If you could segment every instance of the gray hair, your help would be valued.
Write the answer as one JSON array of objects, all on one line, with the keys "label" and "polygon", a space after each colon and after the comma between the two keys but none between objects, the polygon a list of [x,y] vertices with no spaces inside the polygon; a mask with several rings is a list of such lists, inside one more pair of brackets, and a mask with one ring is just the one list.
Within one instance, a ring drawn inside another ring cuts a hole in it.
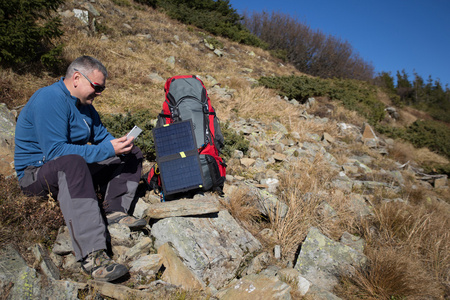
[{"label": "gray hair", "polygon": [[75,71],[73,70],[76,69],[83,73],[87,75],[91,74],[94,70],[98,70],[99,71],[107,78],[107,71],[105,66],[98,60],[90,56],[82,56],[77,58],[71,63],[67,69],[65,77],[68,78],[72,76]]}]

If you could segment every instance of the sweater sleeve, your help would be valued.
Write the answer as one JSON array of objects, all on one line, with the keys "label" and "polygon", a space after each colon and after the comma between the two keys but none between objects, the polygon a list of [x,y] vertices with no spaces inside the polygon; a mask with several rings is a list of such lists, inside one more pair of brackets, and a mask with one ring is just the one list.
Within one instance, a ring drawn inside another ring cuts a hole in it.
[{"label": "sweater sleeve", "polygon": [[[83,157],[87,163],[99,162],[115,155],[114,148],[110,142],[101,143],[97,145],[90,145],[86,143],[81,143],[77,144],[70,141],[71,119],[72,118],[70,104],[65,97],[57,97],[57,99],[50,99],[53,101],[45,101],[46,105],[39,105],[39,103],[33,107],[33,112],[35,121],[37,140],[42,149],[44,156],[44,160],[48,161],[57,157],[72,154],[77,154]],[[40,97],[56,97],[50,93],[40,95]]]}]

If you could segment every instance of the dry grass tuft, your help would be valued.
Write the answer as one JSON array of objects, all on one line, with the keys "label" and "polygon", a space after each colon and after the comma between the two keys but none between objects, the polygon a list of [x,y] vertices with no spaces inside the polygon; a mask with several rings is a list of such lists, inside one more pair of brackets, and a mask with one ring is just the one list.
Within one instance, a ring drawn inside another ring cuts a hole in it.
[{"label": "dry grass tuft", "polygon": [[431,201],[426,205],[411,205],[403,203],[384,203],[376,207],[373,221],[364,224],[363,235],[369,246],[366,253],[370,260],[369,268],[358,272],[356,277],[348,279],[358,288],[360,294],[382,299],[407,297],[408,299],[441,298],[445,289],[449,290],[450,276],[449,272],[450,266],[450,221],[449,217],[450,209],[449,205],[441,202]]},{"label": "dry grass tuft", "polygon": [[355,275],[346,283],[352,285],[353,290],[348,289],[347,292],[351,292],[350,294],[346,293],[345,288],[339,288],[340,296],[345,295],[345,299],[437,299],[442,297],[442,290],[432,276],[427,272],[426,268],[422,262],[413,258],[410,253],[390,247],[384,247],[373,251],[366,253],[370,260],[370,266],[363,270],[357,270]]},{"label": "dry grass tuft", "polygon": [[[333,174],[329,171],[323,158],[319,154],[312,163],[307,160],[303,160],[295,164],[280,177],[279,199],[288,205],[289,209],[285,219],[278,215],[270,216],[272,229],[276,234],[279,244],[282,245],[282,252],[286,258],[293,258],[298,247],[304,239],[310,227],[313,226],[319,227],[323,232],[332,236],[339,236],[343,232],[342,228],[345,223],[351,224],[354,221],[348,221],[350,216],[342,203],[346,202],[346,198],[341,194],[325,193],[326,186]],[[325,202],[336,209],[337,216],[328,213],[324,208]]]},{"label": "dry grass tuft", "polygon": [[224,205],[229,212],[235,219],[240,221],[247,229],[254,229],[256,225],[257,221],[260,217],[260,211],[256,208],[255,203],[257,203],[257,199],[254,199],[250,196],[251,194],[248,189],[244,188],[240,188],[233,191],[229,196],[229,201],[221,201],[222,205]]}]

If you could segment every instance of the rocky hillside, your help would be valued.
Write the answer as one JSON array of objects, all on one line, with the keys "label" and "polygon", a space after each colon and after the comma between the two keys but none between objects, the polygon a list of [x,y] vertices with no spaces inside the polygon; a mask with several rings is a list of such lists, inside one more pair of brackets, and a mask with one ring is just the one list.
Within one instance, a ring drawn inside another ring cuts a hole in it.
[{"label": "rocky hillside", "polygon": [[[130,276],[113,284],[96,282],[80,273],[79,263],[75,262],[66,228],[62,226],[49,249],[33,240],[27,251],[3,241],[0,251],[0,290],[6,299],[42,298],[67,299],[161,299],[353,299],[370,298],[393,299],[438,299],[450,295],[449,277],[450,257],[448,180],[446,176],[424,174],[416,160],[442,159],[423,149],[421,155],[406,144],[381,137],[357,115],[326,99],[310,99],[302,105],[294,99],[281,99],[275,92],[254,85],[259,76],[299,74],[292,66],[285,66],[265,52],[205,34],[197,29],[174,22],[161,13],[137,4],[118,6],[108,0],[68,2],[60,12],[65,26],[65,55],[68,61],[82,54],[93,55],[104,62],[110,73],[105,93],[94,104],[103,114],[148,110],[156,117],[163,100],[164,78],[182,74],[197,74],[204,80],[220,120],[249,141],[249,151],[235,151],[228,161],[227,178],[223,196],[208,193],[166,202],[151,192],[142,193],[134,210],[134,216],[148,218],[149,225],[143,231],[130,232],[128,228],[117,224],[108,227],[114,259],[130,266]],[[15,117],[29,97],[36,89],[58,79],[49,75],[20,75],[0,69],[1,76],[12,83],[17,96],[7,106],[2,106],[2,174],[13,182],[14,176],[11,168]],[[147,168],[154,162],[145,161]]]}]

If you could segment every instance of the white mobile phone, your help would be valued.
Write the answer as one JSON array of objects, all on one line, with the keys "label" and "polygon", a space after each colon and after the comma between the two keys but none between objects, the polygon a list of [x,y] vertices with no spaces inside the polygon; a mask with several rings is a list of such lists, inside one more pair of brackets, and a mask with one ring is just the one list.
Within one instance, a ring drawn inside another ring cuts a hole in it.
[{"label": "white mobile phone", "polygon": [[142,128],[141,130],[138,126],[134,126],[134,127],[127,135],[127,140],[130,137],[134,137],[134,139],[136,139],[138,135],[142,132]]}]

